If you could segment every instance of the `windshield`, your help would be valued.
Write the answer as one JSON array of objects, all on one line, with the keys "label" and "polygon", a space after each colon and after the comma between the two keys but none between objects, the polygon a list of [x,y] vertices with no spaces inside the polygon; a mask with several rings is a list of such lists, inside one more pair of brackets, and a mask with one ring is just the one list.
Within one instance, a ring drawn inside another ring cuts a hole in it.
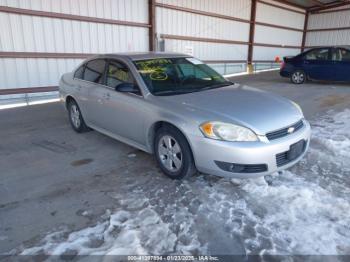
[{"label": "windshield", "polygon": [[232,83],[226,80],[219,74],[207,65],[200,61],[194,58],[159,58],[155,59],[134,61],[135,66],[142,77],[150,92],[154,95],[172,95],[195,92],[231,85]]}]

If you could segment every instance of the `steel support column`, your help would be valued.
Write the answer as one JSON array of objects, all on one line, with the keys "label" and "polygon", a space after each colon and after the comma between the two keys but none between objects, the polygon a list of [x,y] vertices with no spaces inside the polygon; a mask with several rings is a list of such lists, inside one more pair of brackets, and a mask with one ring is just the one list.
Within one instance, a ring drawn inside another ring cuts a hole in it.
[{"label": "steel support column", "polygon": [[309,15],[309,11],[307,11],[305,15],[304,26],[303,35],[302,39],[301,52],[303,52],[305,48],[306,39],[308,26]]},{"label": "steel support column", "polygon": [[148,11],[149,17],[149,26],[150,24],[149,33],[149,50],[152,51],[156,51],[156,19],[155,15],[156,9],[155,1],[157,0],[150,0],[148,1],[149,13]]},{"label": "steel support column", "polygon": [[248,62],[247,68],[249,73],[252,73],[253,71],[252,60],[253,62],[253,56],[254,42],[255,32],[256,16],[257,0],[252,0],[251,3],[251,11],[250,22],[249,41],[248,51],[247,64]]}]

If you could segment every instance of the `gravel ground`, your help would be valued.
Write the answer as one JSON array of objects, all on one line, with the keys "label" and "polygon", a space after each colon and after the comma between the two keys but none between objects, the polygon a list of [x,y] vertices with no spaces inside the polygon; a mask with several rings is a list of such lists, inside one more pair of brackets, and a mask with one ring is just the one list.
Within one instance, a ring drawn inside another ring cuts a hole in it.
[{"label": "gravel ground", "polygon": [[[1,152],[4,160],[0,165],[6,168],[6,173],[18,177],[13,183],[9,177],[2,175],[0,185],[7,189],[1,204],[0,246],[3,254],[54,254],[59,255],[118,254],[201,254],[224,255],[232,254],[285,255],[350,255],[350,110],[347,101],[341,100],[325,105],[328,98],[320,98],[315,91],[315,100],[305,97],[299,101],[300,105],[318,103],[319,108],[317,116],[307,112],[313,128],[312,140],[308,154],[299,164],[286,171],[259,179],[243,180],[233,180],[200,174],[178,181],[170,180],[160,173],[151,156],[93,132],[80,136],[71,132],[63,115],[62,125],[55,127],[60,138],[55,137],[55,141],[71,142],[71,146],[58,147],[48,143],[38,145],[55,152],[56,162],[45,162],[45,155],[40,155],[35,169],[14,167],[5,162],[7,156],[11,157],[10,144],[0,145]],[[33,184],[23,179],[26,169],[39,174]],[[19,133],[17,140],[24,141],[32,139],[27,125],[25,134]],[[23,181],[23,187],[17,188],[18,194],[9,193],[12,183],[18,187],[18,180]],[[52,184],[47,182],[39,188],[32,185],[48,176]],[[291,96],[295,95],[295,87],[285,84]],[[69,168],[61,164],[76,158]],[[58,119],[49,120],[50,126],[55,125]],[[56,176],[61,175],[64,182],[58,181]],[[31,157],[27,154],[20,159],[25,159]],[[330,87],[329,92],[339,92]],[[87,142],[96,146],[87,147]],[[32,151],[32,158],[38,153]]]},{"label": "gravel ground", "polygon": [[[96,225],[71,233],[64,230],[50,233],[37,246],[21,250],[22,254],[64,254],[68,253],[79,254],[187,254],[277,254],[281,255],[294,254],[350,254],[350,178],[350,132],[350,110],[336,113],[332,112],[313,123],[313,136],[310,151],[302,162],[290,170],[259,179],[245,180],[231,180],[203,175],[198,175],[182,181],[169,181],[155,170],[151,170],[142,176],[127,169],[118,175],[118,183],[125,185],[123,189],[107,193],[116,208],[112,210],[107,210]],[[137,154],[131,157],[143,158]],[[86,210],[85,216],[89,214],[90,210]]]}]

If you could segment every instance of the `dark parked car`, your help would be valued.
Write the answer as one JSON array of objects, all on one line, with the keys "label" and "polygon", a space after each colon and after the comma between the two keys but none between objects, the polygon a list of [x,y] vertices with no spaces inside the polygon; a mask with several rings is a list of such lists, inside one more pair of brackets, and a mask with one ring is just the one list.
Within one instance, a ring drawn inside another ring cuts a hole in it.
[{"label": "dark parked car", "polygon": [[350,46],[344,46],[342,47],[326,47],[310,49],[294,57],[285,57],[281,67],[280,74],[281,76],[290,78],[292,83],[297,84],[303,84],[307,79],[314,80],[339,81],[350,81]]}]

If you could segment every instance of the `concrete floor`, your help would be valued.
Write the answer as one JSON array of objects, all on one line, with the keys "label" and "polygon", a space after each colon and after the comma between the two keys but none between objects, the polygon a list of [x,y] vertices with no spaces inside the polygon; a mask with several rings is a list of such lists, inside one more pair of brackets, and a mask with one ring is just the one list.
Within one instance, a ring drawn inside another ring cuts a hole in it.
[{"label": "concrete floor", "polygon": [[[49,232],[65,232],[63,239],[71,232],[95,225],[106,219],[110,214],[123,207],[132,214],[142,207],[151,206],[160,217],[163,224],[167,221],[167,228],[178,238],[176,248],[170,247],[173,252],[186,249],[190,253],[202,251],[214,254],[243,253],[254,250],[247,242],[251,234],[260,235],[251,231],[256,225],[244,224],[244,232],[227,235],[227,228],[218,226],[213,227],[213,221],[220,221],[221,217],[200,216],[204,203],[217,203],[210,197],[220,192],[223,197],[230,197],[231,204],[238,204],[242,199],[246,201],[246,206],[250,203],[246,195],[242,195],[236,185],[227,180],[199,174],[182,182],[169,180],[159,172],[152,157],[144,153],[96,132],[77,134],[70,127],[65,110],[58,102],[0,111],[0,254],[17,253],[28,247],[39,245]],[[309,83],[299,86],[292,85],[285,79],[279,78],[277,71],[247,76],[242,76],[231,79],[234,81],[277,93],[293,100],[302,106],[307,118],[314,121],[331,110],[340,111],[350,107],[350,85],[341,84]],[[189,212],[177,220],[169,215],[169,206],[177,210],[184,208]],[[181,237],[180,221],[187,221],[191,226],[187,233]],[[124,203],[131,197],[141,206],[133,208]],[[168,247],[160,250],[149,244],[149,252],[164,252]],[[260,213],[262,207],[251,204],[251,210]],[[269,240],[262,243],[264,249],[275,242]],[[307,162],[302,165],[301,170],[307,170],[311,168]],[[198,245],[194,244],[189,235],[196,236]],[[285,252],[293,252],[292,249],[285,248]],[[349,179],[344,184],[349,185]],[[146,198],[146,202],[139,201]],[[202,196],[197,198],[193,195]]]},{"label": "concrete floor", "polygon": [[338,110],[348,107],[350,104],[350,84],[340,83],[314,82],[308,82],[302,85],[295,85],[290,83],[289,79],[283,78],[280,77],[278,71],[274,71],[270,72],[265,72],[247,76],[243,76],[232,78],[232,81],[275,93],[288,98],[298,103],[302,107],[304,114],[307,119],[311,119],[331,109]]}]

